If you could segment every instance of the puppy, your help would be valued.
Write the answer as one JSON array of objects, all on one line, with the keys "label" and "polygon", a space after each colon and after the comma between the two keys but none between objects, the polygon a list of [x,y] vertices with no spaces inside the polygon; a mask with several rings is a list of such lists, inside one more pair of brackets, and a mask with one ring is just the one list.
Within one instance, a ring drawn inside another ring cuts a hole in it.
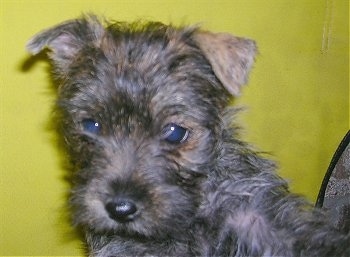
[{"label": "puppy", "polygon": [[34,55],[48,47],[58,85],[58,105],[62,135],[65,141],[72,165],[71,177],[72,187],[70,203],[74,224],[84,232],[90,256],[298,256],[350,256],[350,236],[337,231],[329,222],[325,214],[315,209],[303,199],[289,192],[287,183],[276,174],[274,163],[254,152],[250,146],[240,140],[231,120],[236,111],[228,105],[231,97],[239,94],[242,85],[246,83],[256,52],[254,41],[228,34],[203,31],[195,27],[176,27],[155,22],[115,23],[104,23],[94,16],[85,16],[75,20],[71,20],[39,33],[28,44],[29,51]]}]

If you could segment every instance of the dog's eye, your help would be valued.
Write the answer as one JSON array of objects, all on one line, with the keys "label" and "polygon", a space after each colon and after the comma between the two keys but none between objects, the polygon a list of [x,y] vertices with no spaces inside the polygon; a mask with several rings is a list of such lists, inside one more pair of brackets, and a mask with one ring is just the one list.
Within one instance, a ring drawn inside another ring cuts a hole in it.
[{"label": "dog's eye", "polygon": [[84,119],[82,122],[82,126],[85,132],[87,132],[93,134],[99,134],[101,130],[101,124],[96,121],[92,119]]},{"label": "dog's eye", "polygon": [[170,143],[177,144],[182,143],[187,140],[189,133],[189,131],[185,128],[173,123],[169,123],[171,124],[168,124],[164,127],[162,132],[162,136],[166,141]]}]

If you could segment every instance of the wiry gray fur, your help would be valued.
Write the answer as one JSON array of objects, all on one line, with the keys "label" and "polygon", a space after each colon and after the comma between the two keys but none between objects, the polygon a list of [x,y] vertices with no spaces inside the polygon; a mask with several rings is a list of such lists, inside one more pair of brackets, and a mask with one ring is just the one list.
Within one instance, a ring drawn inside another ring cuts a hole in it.
[{"label": "wiry gray fur", "polygon": [[[67,22],[45,31],[33,38],[28,45],[28,49],[35,54],[48,46],[59,85],[58,105],[62,116],[61,125],[63,134],[72,163],[72,190],[70,202],[74,224],[85,232],[89,255],[94,256],[326,256],[350,256],[350,238],[330,225],[325,214],[315,209],[303,199],[289,192],[287,183],[275,174],[274,164],[253,151],[248,145],[238,139],[237,130],[230,122],[235,110],[228,107],[230,94],[238,94],[241,85],[245,82],[254,58],[255,46],[253,41],[232,36],[201,31],[197,28],[177,28],[157,23],[115,23],[104,26],[94,15]],[[120,198],[126,199],[136,205],[137,211],[122,221],[110,214],[106,205]],[[168,123],[175,123],[186,129],[189,134],[182,142],[169,143],[162,132]],[[83,127],[86,120],[97,122],[101,128],[97,133]]]}]

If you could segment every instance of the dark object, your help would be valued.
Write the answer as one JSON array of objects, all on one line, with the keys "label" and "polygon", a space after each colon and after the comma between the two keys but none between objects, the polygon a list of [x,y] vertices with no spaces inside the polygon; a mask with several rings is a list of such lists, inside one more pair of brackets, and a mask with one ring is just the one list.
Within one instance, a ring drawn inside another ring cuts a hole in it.
[{"label": "dark object", "polygon": [[340,230],[349,233],[350,227],[350,131],[348,131],[336,151],[332,159],[321,186],[315,207],[326,209],[330,214],[335,226]]}]

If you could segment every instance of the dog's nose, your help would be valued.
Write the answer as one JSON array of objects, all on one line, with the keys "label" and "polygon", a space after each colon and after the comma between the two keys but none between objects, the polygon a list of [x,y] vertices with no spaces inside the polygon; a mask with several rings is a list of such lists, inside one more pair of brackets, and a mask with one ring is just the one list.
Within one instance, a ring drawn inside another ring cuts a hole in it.
[{"label": "dog's nose", "polygon": [[109,214],[110,218],[122,223],[132,221],[135,217],[136,212],[137,214],[137,209],[136,204],[132,201],[128,199],[116,199],[106,204],[105,208]]}]

